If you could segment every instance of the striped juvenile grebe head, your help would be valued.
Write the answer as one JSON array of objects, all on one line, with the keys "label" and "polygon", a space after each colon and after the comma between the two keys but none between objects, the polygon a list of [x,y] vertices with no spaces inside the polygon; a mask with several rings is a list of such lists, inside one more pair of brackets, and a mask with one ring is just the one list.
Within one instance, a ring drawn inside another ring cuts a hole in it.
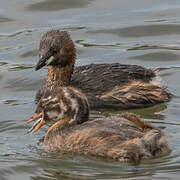
[{"label": "striped juvenile grebe head", "polygon": [[36,122],[32,129],[33,133],[40,129],[40,127],[47,123],[51,122],[56,123],[60,121],[60,123],[63,123],[63,127],[82,123],[88,120],[89,114],[89,105],[86,96],[78,90],[72,87],[61,87],[57,88],[52,91],[46,91],[43,96],[40,100],[33,116],[27,121],[28,123],[36,120]]}]

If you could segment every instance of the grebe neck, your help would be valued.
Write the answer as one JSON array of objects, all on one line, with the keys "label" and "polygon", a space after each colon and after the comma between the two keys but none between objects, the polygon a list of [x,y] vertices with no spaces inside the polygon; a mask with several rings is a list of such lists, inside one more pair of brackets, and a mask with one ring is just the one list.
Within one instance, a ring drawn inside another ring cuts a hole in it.
[{"label": "grebe neck", "polygon": [[48,73],[45,86],[46,86],[46,88],[54,89],[54,88],[62,86],[68,86],[70,82],[71,76],[73,72],[74,68],[74,65],[66,65],[65,67],[57,66],[50,66],[48,69]]}]

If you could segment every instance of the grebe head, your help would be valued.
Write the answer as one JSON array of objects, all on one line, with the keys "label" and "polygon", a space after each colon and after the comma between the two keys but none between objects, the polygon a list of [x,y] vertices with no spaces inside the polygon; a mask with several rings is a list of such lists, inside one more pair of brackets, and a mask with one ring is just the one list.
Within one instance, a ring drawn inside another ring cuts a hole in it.
[{"label": "grebe head", "polygon": [[49,123],[54,124],[49,128],[52,129],[58,125],[62,128],[66,127],[71,125],[80,124],[88,120],[89,116],[89,106],[88,101],[85,95],[78,90],[72,87],[68,86],[69,87],[61,87],[57,88],[52,91],[46,91],[40,100],[34,114],[27,122],[28,123],[33,122],[31,121],[36,121],[30,131],[35,132],[40,129],[42,125]]},{"label": "grebe head", "polygon": [[35,69],[35,70],[39,70],[40,69],[44,66],[46,65],[49,66],[57,66],[64,67],[69,64],[74,64],[76,53],[75,47],[73,41],[72,41],[70,36],[66,31],[54,30],[50,30],[43,35],[40,41],[39,52],[39,61],[36,66]]}]

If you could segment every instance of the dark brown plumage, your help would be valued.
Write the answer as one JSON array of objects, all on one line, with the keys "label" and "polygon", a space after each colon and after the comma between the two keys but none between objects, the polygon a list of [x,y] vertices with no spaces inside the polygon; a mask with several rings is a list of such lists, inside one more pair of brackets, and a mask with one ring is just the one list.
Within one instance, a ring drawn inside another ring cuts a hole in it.
[{"label": "dark brown plumage", "polygon": [[89,101],[90,106],[92,109],[103,108],[119,108],[123,109],[143,107],[151,106],[156,104],[165,102],[169,100],[170,94],[166,90],[164,86],[160,84],[156,78],[156,74],[153,70],[144,68],[140,66],[134,65],[126,65],[117,63],[109,64],[93,64],[74,68],[76,53],[75,46],[68,33],[64,31],[55,30],[51,30],[46,33],[41,39],[39,51],[40,55],[40,60],[36,66],[36,70],[41,69],[45,64],[49,66],[47,79],[45,84],[42,89],[37,95],[37,99],[40,99],[45,90],[49,89],[50,90],[63,85],[70,85],[77,88],[81,89],[83,93],[85,93]]},{"label": "dark brown plumage", "polygon": [[44,140],[44,148],[48,151],[61,151],[61,152],[100,157],[113,159],[119,161],[131,161],[138,163],[143,159],[147,159],[161,154],[162,155],[171,151],[168,145],[168,138],[164,131],[142,120],[136,115],[131,113],[127,113],[120,115],[116,115],[105,118],[99,118],[94,120],[88,121],[89,106],[86,97],[76,89],[71,87],[62,87],[51,91],[46,92],[40,100],[34,115],[27,121],[30,122],[41,117],[41,119],[33,130],[34,133],[43,125],[50,122],[54,123],[48,130]]}]

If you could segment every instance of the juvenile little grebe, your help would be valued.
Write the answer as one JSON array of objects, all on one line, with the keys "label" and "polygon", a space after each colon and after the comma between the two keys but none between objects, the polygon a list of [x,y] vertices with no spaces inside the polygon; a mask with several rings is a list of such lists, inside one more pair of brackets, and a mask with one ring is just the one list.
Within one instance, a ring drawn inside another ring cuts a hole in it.
[{"label": "juvenile little grebe", "polygon": [[113,159],[119,161],[132,161],[136,163],[139,163],[141,159],[145,159],[170,152],[170,149],[168,145],[168,138],[164,131],[142,120],[134,114],[128,113],[120,115],[116,115],[105,118],[100,118],[88,121],[89,106],[86,97],[76,89],[71,87],[61,87],[50,92],[46,91],[40,100],[34,115],[27,121],[30,122],[39,119],[34,127],[33,132],[35,132],[43,125],[54,120],[54,123],[48,130],[44,140],[44,148],[48,151],[58,151],[82,155],[87,155]]},{"label": "juvenile little grebe", "polygon": [[37,100],[39,100],[42,95],[44,90],[50,89],[51,90],[57,87],[64,85],[70,85],[77,88],[81,89],[83,93],[85,93],[89,101],[91,109],[104,108],[117,108],[126,109],[131,108],[146,107],[154,105],[158,103],[165,102],[169,100],[170,96],[165,87],[159,83],[155,82],[156,72],[150,69],[147,69],[143,67],[135,65],[126,65],[117,63],[107,64],[94,64],[76,67],[74,71],[74,67],[76,56],[76,50],[73,42],[70,37],[70,36],[66,31],[52,30],[44,34],[40,41],[39,54],[40,59],[36,66],[36,70],[38,70],[47,64],[49,66],[47,79],[45,84],[42,89],[37,95]]}]

